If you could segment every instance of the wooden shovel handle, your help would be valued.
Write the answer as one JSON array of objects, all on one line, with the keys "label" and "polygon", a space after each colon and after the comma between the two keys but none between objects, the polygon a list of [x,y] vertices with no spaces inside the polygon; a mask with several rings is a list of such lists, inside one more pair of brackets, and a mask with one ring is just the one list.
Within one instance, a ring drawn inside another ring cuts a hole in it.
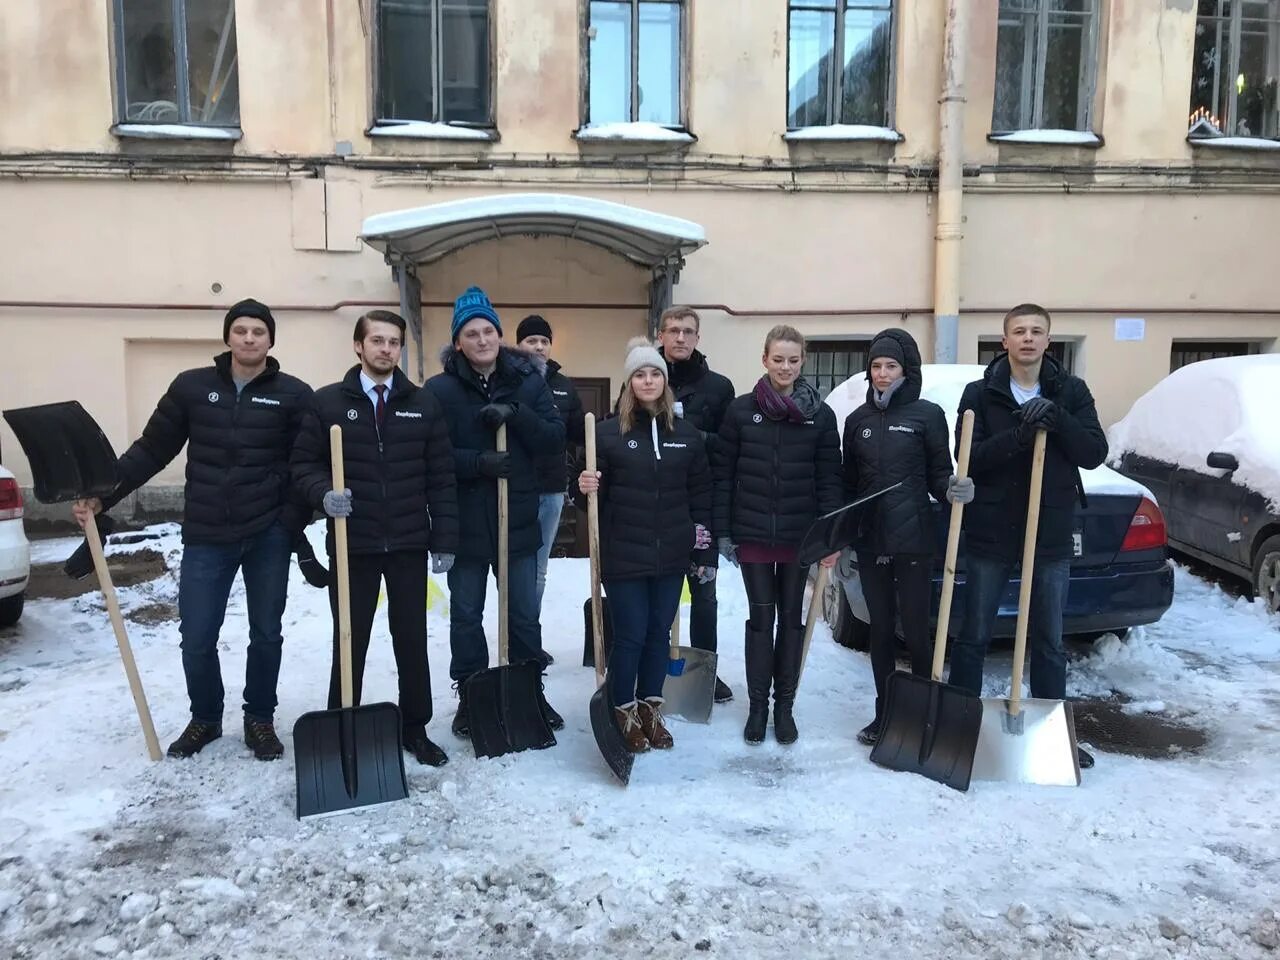
[{"label": "wooden shovel handle", "polygon": [[[497,569],[499,609],[498,614],[498,664],[505,667],[509,658],[508,613],[508,574],[509,561],[508,500],[508,479],[500,476],[497,481],[498,517],[498,546]],[[507,452],[507,431],[506,423],[499,425],[496,435],[495,444],[497,452],[502,453]]]},{"label": "wooden shovel handle", "polygon": [[680,618],[679,603],[678,601],[676,613],[670,632],[669,659],[674,661],[679,659],[680,633]]},{"label": "wooden shovel handle", "polygon": [[821,610],[822,597],[827,585],[830,571],[828,567],[819,564],[818,572],[815,578],[813,589],[804,630],[802,656],[800,671],[802,677],[809,650],[812,636]]},{"label": "wooden shovel handle", "polygon": [[1047,433],[1043,429],[1037,430],[1034,445],[1029,490],[1029,497],[1020,576],[1019,606],[1016,626],[1009,713],[1015,715],[1019,712],[1019,705],[1028,629],[1035,560],[1035,554],[1041,505],[1043,474],[1047,440]]},{"label": "wooden shovel handle", "polygon": [[[603,643],[603,617],[601,597],[598,493],[588,493],[587,498],[587,510],[591,589],[591,607],[595,674],[597,686],[603,683],[605,674]],[[586,413],[585,418],[585,470],[596,473],[597,465],[595,419],[594,413]]]},{"label": "wooden shovel handle", "polygon": [[[931,677],[934,682],[941,682],[946,649],[963,515],[964,505],[958,502],[952,504],[944,564],[944,575],[935,635]],[[966,410],[962,418],[956,477],[960,479],[968,476],[969,463],[975,415],[974,410]]]},{"label": "wooden shovel handle", "polygon": [[[353,670],[351,644],[351,626],[348,547],[346,517],[333,518],[338,619],[339,658],[342,707],[347,710],[354,706]],[[340,425],[334,424],[330,429],[331,478],[334,492],[342,493],[345,489],[345,477],[342,432]]]}]

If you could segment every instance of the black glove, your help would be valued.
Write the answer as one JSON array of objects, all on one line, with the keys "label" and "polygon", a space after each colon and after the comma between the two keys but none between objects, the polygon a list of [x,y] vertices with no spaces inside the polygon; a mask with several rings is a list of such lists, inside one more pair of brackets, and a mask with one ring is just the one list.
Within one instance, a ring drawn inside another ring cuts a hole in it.
[{"label": "black glove", "polygon": [[295,552],[297,556],[300,569],[307,583],[316,588],[328,588],[330,581],[330,571],[320,563],[308,539],[304,535],[299,537],[295,545]]},{"label": "black glove", "polygon": [[[94,571],[94,564],[88,542],[86,538],[67,559],[64,564],[64,573],[69,577],[75,580],[82,579]],[[113,518],[103,511],[97,515],[95,519],[101,542],[105,548],[108,536],[115,532],[116,524]]]},{"label": "black glove", "polygon": [[490,478],[509,478],[511,471],[511,461],[509,452],[486,451],[479,454],[477,463],[478,471],[482,476]]},{"label": "black glove", "polygon": [[1058,408],[1054,402],[1042,397],[1034,397],[1021,406],[1020,411],[1022,422],[1032,428],[1044,429],[1050,431],[1054,430],[1057,426]]},{"label": "black glove", "polygon": [[515,416],[515,408],[512,404],[498,403],[490,403],[480,409],[478,415],[482,425],[491,430],[496,431],[499,426],[510,421]]}]

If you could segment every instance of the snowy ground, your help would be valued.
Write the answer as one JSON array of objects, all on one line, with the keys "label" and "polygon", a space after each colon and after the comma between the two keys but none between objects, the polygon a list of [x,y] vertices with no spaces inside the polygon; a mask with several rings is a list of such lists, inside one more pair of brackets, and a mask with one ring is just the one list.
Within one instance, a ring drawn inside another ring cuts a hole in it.
[{"label": "snowy ground", "polygon": [[[580,666],[586,562],[553,560],[544,620],[546,646],[556,655],[547,690],[568,721],[555,749],[482,762],[448,733],[447,628],[439,609],[429,621],[437,716],[430,729],[452,756],[440,771],[408,762],[412,798],[403,803],[303,824],[295,821],[292,742],[285,763],[257,764],[239,739],[238,700],[246,631],[242,590],[237,586],[222,636],[228,734],[193,761],[149,764],[100,596],[30,603],[20,625],[0,638],[0,957],[687,957],[1277,957],[1275,911],[1280,914],[1280,691],[1280,621],[1179,569],[1176,605],[1163,622],[1120,641],[1105,637],[1072,665],[1072,694],[1133,698],[1129,708],[1186,717],[1211,737],[1201,755],[1156,761],[1103,753],[1078,790],[975,783],[967,795],[873,766],[853,739],[872,702],[869,664],[818,629],[796,710],[802,739],[792,747],[744,745],[740,631],[745,605],[739,579],[729,570],[721,585],[722,674],[740,694],[704,727],[674,721],[675,751],[639,757],[628,790],[612,782],[597,753],[586,714],[594,674]],[[323,705],[329,661],[329,618],[324,594],[307,586],[294,568],[278,716],[285,734],[299,714]],[[187,718],[175,623],[131,626],[131,635],[162,743],[174,737]],[[366,700],[394,698],[393,663],[383,621],[374,636]],[[177,597],[169,576],[120,592],[125,612]],[[36,560],[62,559],[73,541],[37,544]],[[171,535],[161,543],[174,570],[180,546]]]}]

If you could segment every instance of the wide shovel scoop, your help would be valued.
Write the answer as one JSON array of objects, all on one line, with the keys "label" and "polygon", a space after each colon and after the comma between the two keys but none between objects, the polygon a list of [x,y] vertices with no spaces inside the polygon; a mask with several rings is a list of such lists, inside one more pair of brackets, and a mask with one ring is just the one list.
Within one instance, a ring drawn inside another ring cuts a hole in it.
[{"label": "wide shovel scoop", "polygon": [[881,496],[902,486],[904,482],[900,481],[889,486],[851,502],[814,520],[804,535],[798,550],[798,563],[807,567],[834,553],[838,553],[857,539],[860,520],[860,508]]},{"label": "wide shovel scoop", "polygon": [[[299,717],[293,728],[297,791],[297,819],[337,814],[369,806],[406,799],[409,791],[404,767],[401,713],[396,705],[388,702],[354,706],[349,577],[346,518],[334,518],[334,531],[341,708],[306,713]],[[345,482],[341,427],[333,425],[330,430],[333,490],[342,492]]]},{"label": "wide shovel scoop", "polygon": [[[900,670],[892,674],[887,685],[885,716],[879,740],[870,754],[871,761],[896,771],[913,772],[963,792],[968,790],[983,713],[982,700],[957,687],[941,682],[944,664],[964,504],[952,504],[943,579],[930,680]],[[975,413],[966,411],[962,422],[957,477],[967,477]]]},{"label": "wide shovel scoop", "polygon": [[[3,411],[4,415],[27,456],[32,472],[36,497],[44,504],[108,496],[118,485],[117,461],[109,441],[87,411],[76,400]],[[151,760],[160,761],[162,754],[103,550],[96,519],[90,515],[85,531],[93,562]]]},{"label": "wide shovel scoop", "polygon": [[1006,699],[984,699],[982,719],[972,773],[974,779],[1046,785],[1079,786],[1080,775],[1073,715],[1069,704],[1059,700],[1021,698],[1022,675],[1025,657],[1047,434],[1039,429],[1035,441],[1023,555],[1010,696]]},{"label": "wide shovel scoop", "polygon": [[678,610],[671,629],[667,675],[663,684],[664,713],[698,723],[709,724],[714,703],[718,658],[717,653],[680,644],[680,615]]},{"label": "wide shovel scoop", "polygon": [[[497,480],[499,536],[497,564],[499,601],[498,665],[475,673],[465,681],[471,740],[476,757],[497,757],[516,752],[553,747],[557,741],[542,711],[542,662],[533,659],[513,664],[509,663],[508,614],[508,481],[504,477]],[[507,450],[506,425],[497,428],[496,448],[500,453]]]}]

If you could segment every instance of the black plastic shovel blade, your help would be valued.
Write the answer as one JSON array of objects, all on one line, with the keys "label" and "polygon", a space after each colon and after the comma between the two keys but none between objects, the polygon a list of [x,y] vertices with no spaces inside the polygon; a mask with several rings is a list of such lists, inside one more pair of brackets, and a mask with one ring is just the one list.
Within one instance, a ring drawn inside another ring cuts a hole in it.
[{"label": "black plastic shovel blade", "polygon": [[111,493],[118,484],[116,457],[110,443],[98,425],[77,400],[6,410],[3,414],[22,447],[31,467],[35,496],[41,503],[58,503],[82,498],[103,497]]},{"label": "black plastic shovel blade", "polygon": [[589,705],[589,715],[594,736],[601,754],[610,770],[623,786],[628,786],[635,756],[628,749],[624,738],[618,727],[614,705],[608,691],[607,680],[592,695]]},{"label": "black plastic shovel blade", "polygon": [[[587,667],[594,667],[594,648],[592,624],[591,600],[589,596],[583,605],[584,615],[584,641],[582,666]],[[601,596],[603,632],[602,640],[606,662],[610,653],[612,645],[612,623],[607,596]]]},{"label": "black plastic shovel blade", "polygon": [[982,718],[982,701],[954,686],[899,671],[891,676],[888,684],[885,717],[880,737],[871,754],[871,761],[893,770],[916,773],[959,791],[966,791],[969,787]]},{"label": "black plastic shovel blade", "polygon": [[293,729],[297,787],[297,819],[335,814],[363,807],[407,799],[408,787],[404,766],[401,715],[397,705],[390,703],[377,703],[351,708],[308,712],[299,717]]},{"label": "black plastic shovel blade", "polygon": [[886,493],[903,485],[900,481],[892,485],[865,496],[814,520],[804,535],[798,550],[798,560],[801,565],[808,566],[852,544],[858,539],[862,517],[860,508]]},{"label": "black plastic shovel blade", "polygon": [[509,753],[553,747],[557,741],[541,710],[541,663],[535,659],[522,662],[489,668],[472,675],[466,682],[466,695],[472,743],[476,757],[498,757]]}]

